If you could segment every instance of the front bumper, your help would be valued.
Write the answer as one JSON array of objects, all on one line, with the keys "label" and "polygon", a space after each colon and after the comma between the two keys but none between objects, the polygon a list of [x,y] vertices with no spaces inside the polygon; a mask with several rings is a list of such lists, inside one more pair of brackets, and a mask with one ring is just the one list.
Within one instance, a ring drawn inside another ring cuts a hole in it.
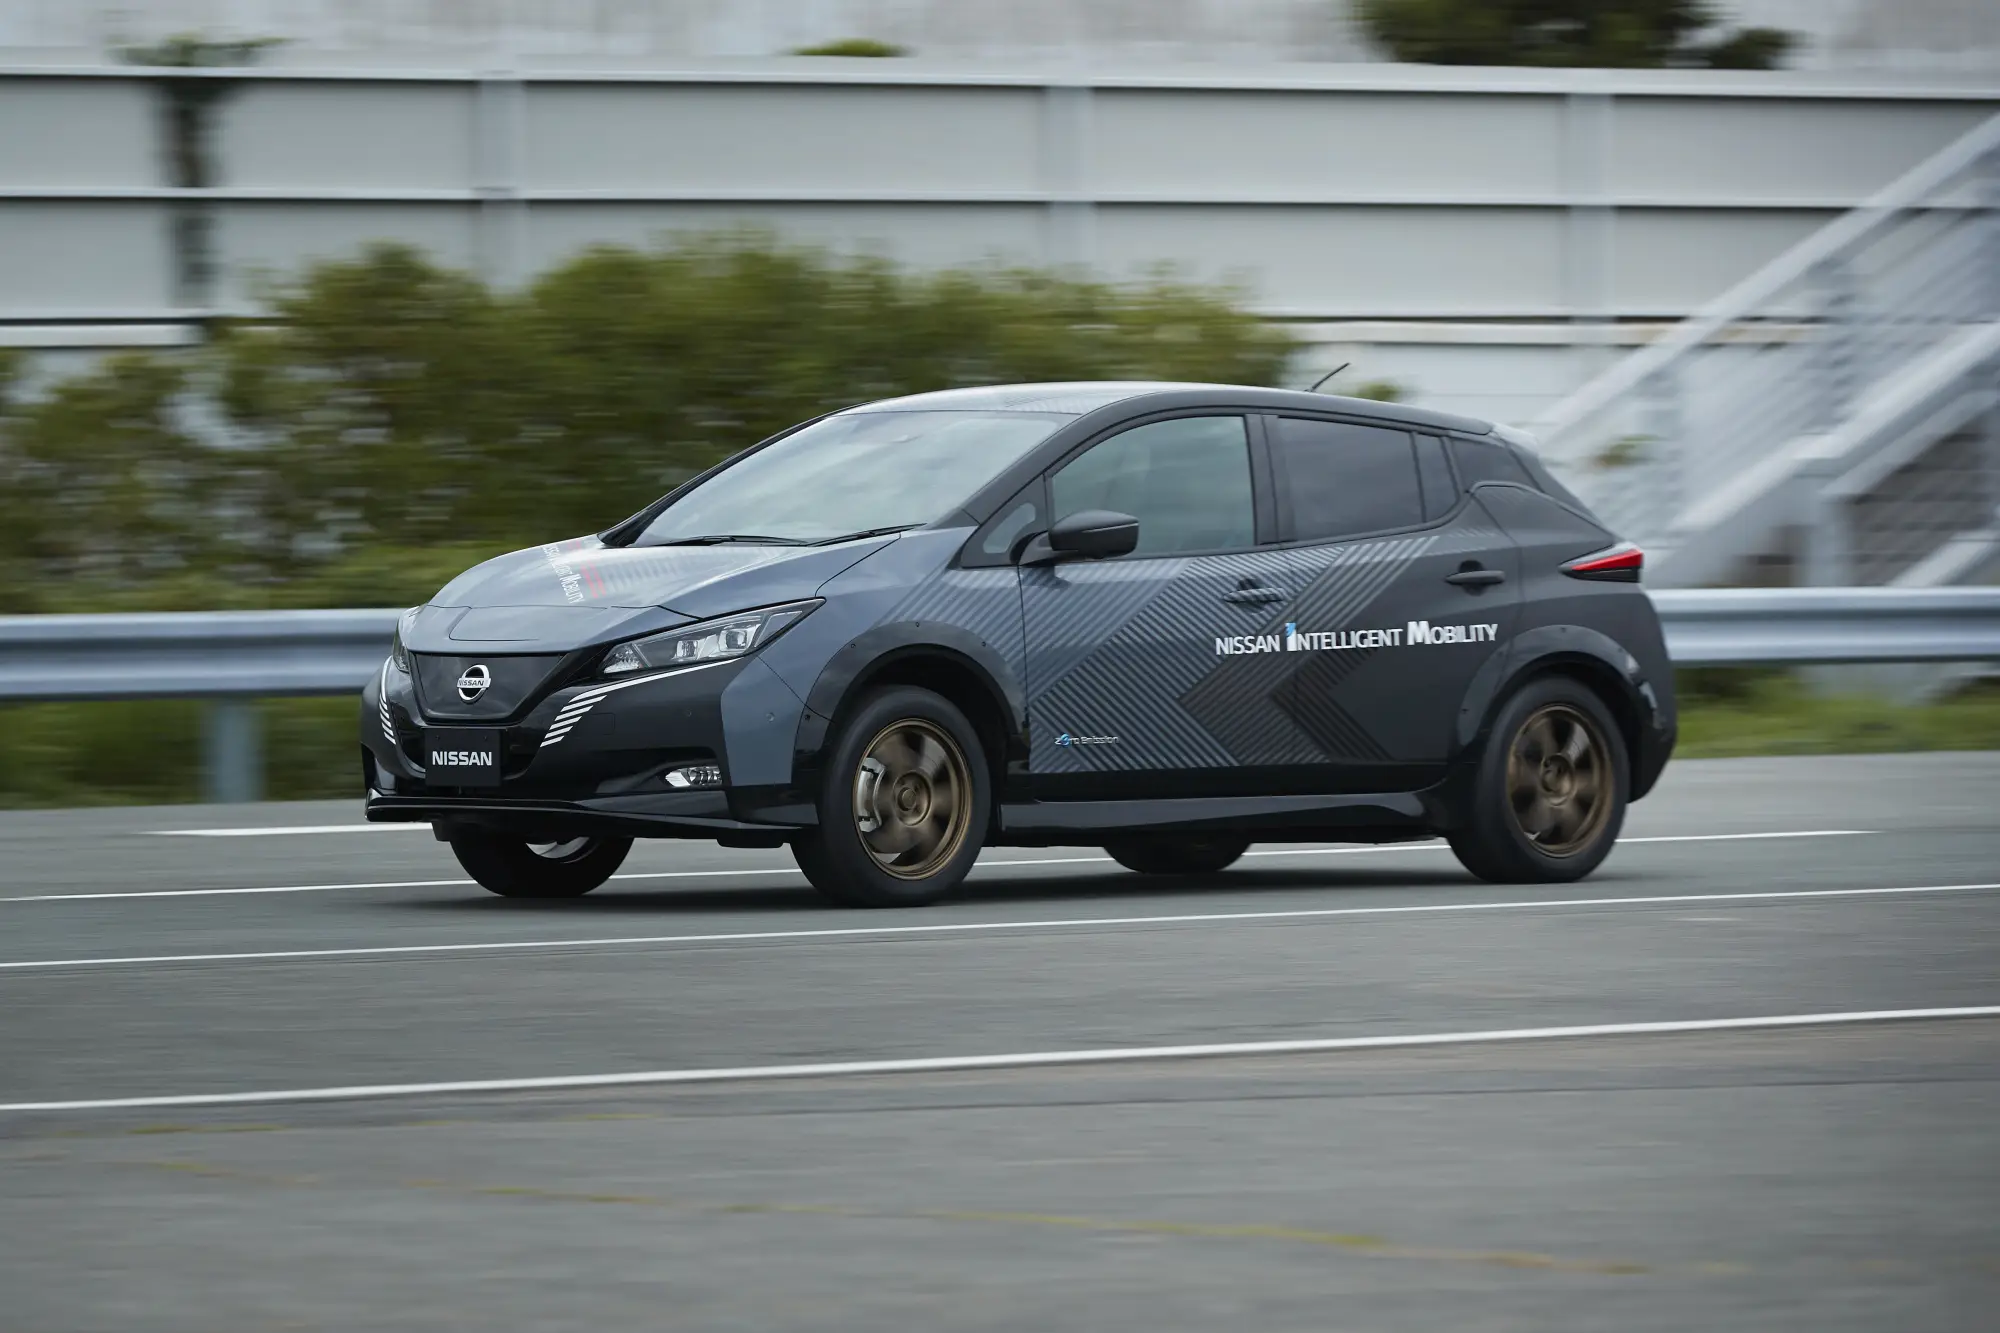
[{"label": "front bumper", "polygon": [[[366,816],[370,821],[407,821],[499,827],[528,836],[573,837],[584,833],[712,838],[781,836],[796,826],[797,801],[788,793],[789,761],[779,773],[770,758],[772,736],[783,733],[787,762],[803,704],[755,657],[612,681],[595,678],[572,682],[535,699],[515,716],[474,724],[425,717],[409,678],[387,663],[364,691],[360,720]],[[423,766],[426,734],[498,730],[502,777],[498,786],[465,786],[435,779]],[[692,765],[715,765],[721,784],[687,791],[666,784],[667,773]]]}]

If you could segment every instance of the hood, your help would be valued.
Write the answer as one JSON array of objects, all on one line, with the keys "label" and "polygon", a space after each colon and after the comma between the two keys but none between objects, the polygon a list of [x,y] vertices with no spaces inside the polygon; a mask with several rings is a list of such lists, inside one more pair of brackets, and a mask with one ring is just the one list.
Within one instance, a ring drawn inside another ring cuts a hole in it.
[{"label": "hood", "polygon": [[483,645],[494,651],[519,653],[571,648],[756,607],[811,597],[829,579],[896,538],[873,538],[827,547],[729,545],[698,547],[611,548],[595,537],[582,537],[521,550],[483,562],[450,581],[423,610],[409,642],[417,652],[464,652],[462,645]]}]

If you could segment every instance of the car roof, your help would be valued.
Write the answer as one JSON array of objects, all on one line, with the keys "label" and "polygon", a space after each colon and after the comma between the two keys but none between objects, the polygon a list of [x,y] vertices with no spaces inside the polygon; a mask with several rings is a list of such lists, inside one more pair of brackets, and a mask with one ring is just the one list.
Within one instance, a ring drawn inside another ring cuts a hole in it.
[{"label": "car roof", "polygon": [[1304,391],[1221,384],[1154,381],[1082,381],[959,388],[886,399],[845,409],[842,415],[890,412],[959,411],[1040,413],[1079,416],[1114,407],[1126,407],[1130,413],[1186,407],[1231,406],[1274,411],[1310,411],[1422,425],[1480,435],[1493,431],[1490,422],[1407,405]]}]

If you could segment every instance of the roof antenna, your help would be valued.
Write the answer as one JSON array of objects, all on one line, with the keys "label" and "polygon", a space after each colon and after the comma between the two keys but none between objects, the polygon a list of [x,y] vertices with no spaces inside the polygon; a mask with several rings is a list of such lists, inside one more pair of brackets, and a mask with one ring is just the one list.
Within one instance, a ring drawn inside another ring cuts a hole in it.
[{"label": "roof antenna", "polygon": [[1350,361],[1341,365],[1323,376],[1310,387],[1308,392],[1315,392],[1328,381],[1354,364]]}]

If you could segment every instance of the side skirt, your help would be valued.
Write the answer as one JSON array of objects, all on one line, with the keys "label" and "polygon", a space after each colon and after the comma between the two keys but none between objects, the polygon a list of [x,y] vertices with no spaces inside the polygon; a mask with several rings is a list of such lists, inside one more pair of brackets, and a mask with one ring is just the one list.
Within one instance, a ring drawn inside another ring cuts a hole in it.
[{"label": "side skirt", "polygon": [[1047,845],[1084,844],[1105,833],[1232,832],[1252,835],[1262,840],[1394,841],[1427,836],[1442,821],[1442,809],[1429,791],[1327,795],[1288,795],[1135,800],[1047,801],[1002,805],[994,845]]}]

